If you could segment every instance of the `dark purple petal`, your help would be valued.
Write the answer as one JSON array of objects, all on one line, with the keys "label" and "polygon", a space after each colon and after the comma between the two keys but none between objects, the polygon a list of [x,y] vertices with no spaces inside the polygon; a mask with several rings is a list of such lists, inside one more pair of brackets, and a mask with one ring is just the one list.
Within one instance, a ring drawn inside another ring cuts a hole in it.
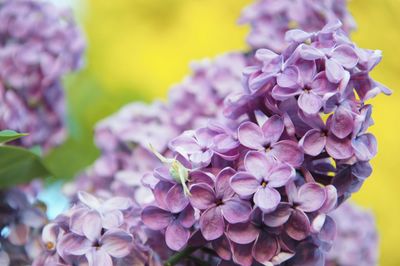
[{"label": "dark purple petal", "polygon": [[238,195],[246,197],[249,196],[253,195],[257,190],[260,185],[260,183],[255,177],[250,174],[246,172],[239,172],[232,176],[230,183],[232,188]]},{"label": "dark purple petal", "polygon": [[113,257],[117,258],[121,258],[124,257],[129,254],[132,247],[131,245],[133,240],[133,236],[124,231],[120,229],[111,229],[104,233],[104,234],[101,238],[100,243],[103,250]]},{"label": "dark purple petal", "polygon": [[203,183],[192,185],[190,191],[191,195],[189,199],[192,206],[198,209],[203,210],[204,210],[213,206],[215,206],[216,202],[216,199],[214,190],[209,185]]},{"label": "dark purple petal", "polygon": [[288,221],[285,225],[286,233],[292,238],[299,241],[302,240],[308,236],[310,231],[310,222],[306,214],[300,210],[294,210]]},{"label": "dark purple petal", "polygon": [[143,209],[141,216],[143,223],[151,229],[156,230],[160,230],[165,228],[169,225],[173,218],[172,217],[171,213],[165,210],[159,208],[155,206],[148,206]]},{"label": "dark purple petal", "polygon": [[278,240],[277,242],[276,238],[272,236],[265,232],[262,232],[257,239],[253,247],[252,252],[254,259],[258,261],[260,263],[265,265],[266,264],[276,255],[279,249]]},{"label": "dark purple petal", "polygon": [[259,207],[262,211],[266,213],[274,211],[278,205],[281,199],[280,193],[275,189],[267,186],[268,187],[262,188],[260,187],[254,195],[254,201],[255,205]]},{"label": "dark purple petal", "polygon": [[167,227],[165,235],[166,243],[169,248],[173,250],[178,251],[185,247],[190,237],[190,231],[182,226],[179,222],[175,221],[176,222],[173,222]]},{"label": "dark purple petal", "polygon": [[282,225],[288,221],[292,212],[291,205],[287,203],[280,203],[276,209],[276,210],[270,213],[266,214],[263,215],[263,222],[268,226],[273,227],[277,227]]},{"label": "dark purple petal", "polygon": [[231,252],[231,248],[230,243],[226,236],[224,235],[221,236],[221,237],[211,242],[211,244],[213,248],[220,258],[224,260],[231,260],[232,255]]},{"label": "dark purple petal", "polygon": [[177,220],[181,223],[181,225],[185,227],[186,228],[190,228],[195,222],[194,210],[192,206],[188,205],[179,215]]},{"label": "dark purple petal", "polygon": [[299,143],[303,148],[306,154],[313,156],[316,156],[320,154],[325,147],[326,141],[326,137],[320,130],[316,129],[311,129],[306,133],[300,141]]},{"label": "dark purple petal", "polygon": [[272,155],[282,162],[288,163],[290,165],[294,167],[297,167],[301,165],[304,159],[304,155],[301,149],[296,142],[288,140],[282,140],[284,141],[280,141],[273,145],[271,152]]},{"label": "dark purple petal", "polygon": [[230,223],[237,223],[246,221],[249,217],[252,210],[250,203],[248,201],[242,200],[238,198],[233,198],[226,201],[221,205],[222,213],[225,219]]},{"label": "dark purple petal", "polygon": [[322,206],[325,202],[326,198],[326,193],[325,189],[316,183],[307,183],[303,185],[302,185],[298,191],[298,202],[296,202],[300,205],[297,207],[305,212],[312,212],[317,210],[322,207]]},{"label": "dark purple petal", "polygon": [[215,185],[216,197],[221,199],[229,198],[233,196],[234,192],[231,187],[230,184],[230,180],[232,176],[236,173],[234,169],[228,167],[226,168],[225,168],[217,175]]},{"label": "dark purple petal", "polygon": [[239,265],[244,266],[251,266],[253,262],[252,251],[253,244],[240,245],[232,242],[232,255],[233,261]]},{"label": "dark purple petal", "polygon": [[166,201],[167,194],[174,184],[169,182],[161,181],[155,186],[153,193],[156,201],[159,206],[165,209],[168,209],[168,205]]},{"label": "dark purple petal", "polygon": [[229,239],[234,242],[238,244],[247,244],[251,243],[258,237],[260,230],[253,223],[249,222],[245,223],[229,224],[226,233]]},{"label": "dark purple petal", "polygon": [[182,185],[178,184],[176,184],[169,190],[166,196],[166,202],[168,205],[169,210],[173,213],[177,213],[182,211],[189,203],[189,198],[184,194]]},{"label": "dark purple petal", "polygon": [[264,137],[263,133],[260,127],[257,125],[251,122],[245,122],[239,127],[238,132],[238,138],[240,143],[245,146],[252,149],[261,150],[263,149],[263,145]]},{"label": "dark purple petal", "polygon": [[213,207],[203,212],[200,218],[200,228],[203,235],[205,239],[209,241],[214,240],[222,236],[222,235],[224,231],[225,225],[221,210],[219,207]]}]

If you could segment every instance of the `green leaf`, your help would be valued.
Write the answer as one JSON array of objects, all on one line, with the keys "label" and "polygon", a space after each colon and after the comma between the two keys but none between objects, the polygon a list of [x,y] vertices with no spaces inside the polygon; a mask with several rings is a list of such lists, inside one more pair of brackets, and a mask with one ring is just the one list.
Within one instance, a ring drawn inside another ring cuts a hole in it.
[{"label": "green leaf", "polygon": [[51,174],[43,163],[41,158],[37,155],[30,151],[19,147],[7,146],[0,146],[0,188],[5,187],[26,183],[36,178],[41,178],[50,176]]},{"label": "green leaf", "polygon": [[11,130],[2,130],[4,131],[0,131],[0,143],[4,143],[9,142],[13,140],[15,140],[24,136],[26,136],[29,134],[19,133],[18,132]]}]

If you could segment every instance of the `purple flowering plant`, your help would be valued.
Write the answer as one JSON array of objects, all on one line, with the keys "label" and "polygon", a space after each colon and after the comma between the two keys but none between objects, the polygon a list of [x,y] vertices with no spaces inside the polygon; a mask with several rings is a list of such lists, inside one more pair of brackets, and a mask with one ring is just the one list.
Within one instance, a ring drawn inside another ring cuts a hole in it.
[{"label": "purple flowering plant", "polygon": [[[241,22],[250,23],[252,28],[248,41],[252,50],[246,53],[234,52],[192,64],[192,74],[171,89],[166,102],[156,101],[150,104],[132,103],[96,125],[94,140],[101,153],[100,157],[74,180],[63,187],[72,205],[52,220],[47,219],[43,205],[38,201],[34,183],[23,187],[1,191],[0,221],[2,228],[0,239],[0,264],[11,265],[23,263],[38,266],[63,265],[149,265],[153,266],[164,265],[355,265],[366,255],[369,266],[376,263],[376,234],[372,217],[359,212],[345,201],[358,190],[373,171],[369,161],[377,154],[377,140],[368,130],[372,123],[372,106],[366,102],[380,93],[390,95],[390,90],[370,77],[370,73],[381,60],[381,52],[359,48],[347,35],[356,27],[342,0],[313,1],[309,0],[284,1],[260,0],[243,10]],[[63,118],[64,106],[61,77],[79,68],[84,45],[79,31],[69,14],[45,3],[28,0],[0,2],[0,20],[9,21],[0,28],[0,66],[0,126],[30,133],[29,139],[17,140],[14,144],[26,146],[39,145],[45,150],[61,142],[64,130]],[[357,250],[364,237],[372,241]]]}]

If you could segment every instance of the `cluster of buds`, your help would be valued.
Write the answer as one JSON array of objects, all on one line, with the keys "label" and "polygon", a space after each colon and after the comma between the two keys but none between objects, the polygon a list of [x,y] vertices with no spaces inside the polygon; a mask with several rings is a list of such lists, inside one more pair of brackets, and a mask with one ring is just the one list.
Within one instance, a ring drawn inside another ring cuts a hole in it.
[{"label": "cluster of buds", "polygon": [[76,70],[82,65],[82,54],[84,50],[85,43],[81,33],[74,21],[71,13],[67,10],[62,10],[49,3],[29,0],[2,0],[0,4],[0,97],[1,104],[0,109],[0,128],[9,129],[30,134],[25,138],[19,140],[18,144],[28,147],[39,145],[46,150],[61,143],[66,136],[64,120],[65,112],[64,94],[61,82],[64,75]]}]

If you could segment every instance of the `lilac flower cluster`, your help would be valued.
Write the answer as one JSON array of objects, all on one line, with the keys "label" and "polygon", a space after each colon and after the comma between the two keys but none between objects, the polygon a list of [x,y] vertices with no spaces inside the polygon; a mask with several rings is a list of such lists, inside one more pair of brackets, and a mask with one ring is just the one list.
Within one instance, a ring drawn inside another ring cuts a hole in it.
[{"label": "lilac flower cluster", "polygon": [[352,203],[346,202],[331,214],[337,225],[337,235],[332,248],[327,255],[326,266],[344,265],[353,266],[359,265],[364,266],[373,266],[377,265],[378,257],[378,247],[379,241],[374,217],[371,212],[367,211]]},{"label": "lilac flower cluster", "polygon": [[40,251],[40,233],[47,220],[45,212],[45,205],[37,200],[34,192],[35,184],[33,184],[28,188],[16,188],[0,191],[0,226],[1,230],[0,235],[0,261],[9,261],[0,265],[27,265]]},{"label": "lilac flower cluster", "polygon": [[0,2],[0,99],[2,103],[0,107],[0,128],[12,129],[21,132],[29,133],[30,135],[20,140],[18,144],[29,147],[39,145],[46,149],[61,143],[65,137],[64,119],[65,113],[63,89],[61,82],[64,75],[79,68],[82,64],[82,55],[85,45],[82,35],[75,23],[69,10],[61,10],[49,3],[30,0],[5,0]]},{"label": "lilac flower cluster", "polygon": [[324,27],[327,23],[334,21],[338,19],[342,21],[344,30],[348,33],[355,29],[355,23],[352,17],[346,8],[347,0],[278,0],[256,0],[254,3],[246,7],[243,11],[239,23],[249,23],[251,27],[251,32],[247,39],[248,43],[251,47],[256,49],[261,48],[267,48],[276,52],[281,52],[285,49],[287,44],[284,39],[286,31],[293,29],[299,29],[310,32],[319,30]]},{"label": "lilac flower cluster", "polygon": [[198,126],[205,126],[209,120],[222,117],[222,108],[224,99],[229,93],[241,90],[241,83],[242,69],[248,64],[245,56],[239,53],[228,53],[213,60],[204,60],[192,64],[192,74],[171,89],[167,103],[156,101],[150,104],[138,103],[133,103],[124,107],[115,114],[98,123],[95,132],[95,142],[102,154],[91,167],[78,177],[75,182],[66,186],[65,190],[68,195],[72,195],[76,193],[78,187],[105,198],[115,195],[122,195],[130,197],[137,202],[144,203],[150,202],[154,199],[147,186],[142,186],[141,177],[161,164],[151,151],[150,144],[157,151],[165,155],[168,151],[168,142],[185,130]]},{"label": "lilac flower cluster", "polygon": [[78,192],[79,202],[64,213],[59,215],[55,220],[45,226],[42,233],[43,252],[34,260],[33,265],[37,266],[46,265],[87,265],[91,266],[100,265],[110,266],[115,265],[159,265],[158,258],[149,248],[141,243],[145,241],[139,220],[134,217],[138,217],[136,208],[129,198],[119,197],[113,197],[104,201],[97,198],[92,195],[85,192]]},{"label": "lilac flower cluster", "polygon": [[179,252],[189,245],[192,237],[200,232],[205,241],[204,246],[211,245],[222,260],[244,265],[262,264],[319,265],[324,264],[324,254],[332,245],[336,229],[335,222],[327,215],[359,188],[372,171],[368,161],[376,154],[376,139],[367,130],[372,123],[371,106],[364,103],[379,93],[391,94],[389,90],[369,77],[369,73],[381,60],[380,52],[361,49],[351,42],[341,28],[339,21],[326,25],[321,31],[310,33],[300,30],[292,30],[287,33],[288,47],[280,55],[266,49],[259,49],[255,55],[257,65],[244,69],[244,90],[227,98],[224,113],[226,117],[211,121],[207,126],[185,132],[170,141],[169,146],[173,157],[169,159],[157,154],[166,165],[155,170],[149,186],[154,193],[155,202],[143,209],[142,220],[149,228],[163,233],[168,247]]}]

